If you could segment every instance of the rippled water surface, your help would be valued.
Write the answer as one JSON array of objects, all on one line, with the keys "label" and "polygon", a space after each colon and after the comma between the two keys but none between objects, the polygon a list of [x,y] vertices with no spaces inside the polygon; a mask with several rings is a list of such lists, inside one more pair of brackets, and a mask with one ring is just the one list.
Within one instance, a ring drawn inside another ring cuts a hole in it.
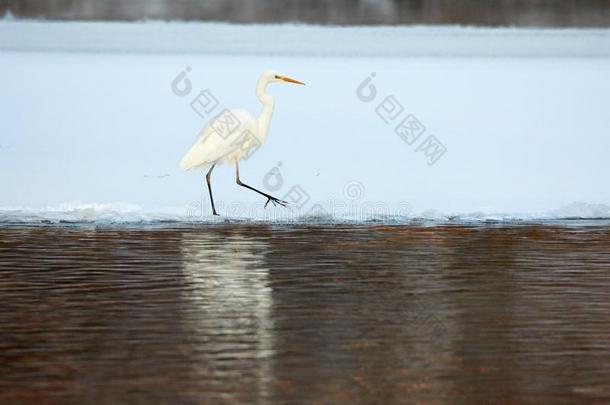
[{"label": "rippled water surface", "polygon": [[389,404],[406,403],[608,403],[610,399],[610,227],[549,225],[409,226],[323,226],[227,224],[180,227],[39,227],[13,226],[0,228],[0,403],[295,403],[318,404],[357,403]]}]

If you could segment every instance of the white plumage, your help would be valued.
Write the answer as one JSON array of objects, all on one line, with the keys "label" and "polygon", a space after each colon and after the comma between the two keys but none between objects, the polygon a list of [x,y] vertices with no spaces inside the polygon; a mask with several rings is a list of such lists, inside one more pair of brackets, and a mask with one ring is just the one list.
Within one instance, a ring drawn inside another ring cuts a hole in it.
[{"label": "white plumage", "polygon": [[239,162],[248,157],[266,141],[268,130],[274,107],[274,98],[265,92],[267,84],[277,82],[284,82],[300,84],[305,83],[280,75],[277,71],[269,70],[260,75],[256,88],[256,94],[264,108],[258,118],[246,110],[242,109],[223,110],[220,114],[213,118],[202,131],[181,162],[182,169],[189,170],[210,168],[206,176],[213,214],[217,215],[213,200],[210,180],[212,171],[217,164],[228,163],[236,165],[236,181],[238,185],[248,188],[268,198],[265,206],[269,203],[285,205],[285,202],[258,190],[241,182],[239,175]]},{"label": "white plumage", "polygon": [[[215,163],[234,163],[241,160],[245,156],[252,152],[254,147],[262,145],[266,138],[266,133],[262,134],[258,129],[258,119],[245,109],[232,109],[229,113],[223,112],[212,118],[208,124],[201,132],[194,143],[185,155],[181,162],[181,168],[185,170],[204,169]],[[234,118],[240,121],[238,125],[234,130],[229,130],[225,133],[214,128],[226,127],[221,120]]]}]

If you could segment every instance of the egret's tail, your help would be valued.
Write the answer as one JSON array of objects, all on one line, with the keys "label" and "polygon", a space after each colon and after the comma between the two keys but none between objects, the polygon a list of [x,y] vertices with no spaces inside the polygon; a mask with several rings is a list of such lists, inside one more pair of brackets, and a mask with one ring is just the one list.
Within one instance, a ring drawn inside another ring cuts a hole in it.
[{"label": "egret's tail", "polygon": [[181,161],[180,165],[182,169],[188,171],[206,167],[211,163],[206,159],[204,147],[199,142],[194,144],[191,148],[185,155]]},{"label": "egret's tail", "polygon": [[193,165],[189,161],[188,156],[186,156],[181,160],[180,165],[181,169],[187,171],[192,170],[194,169]]},{"label": "egret's tail", "polygon": [[181,169],[187,171],[191,171],[199,169],[204,169],[211,165],[209,164],[211,163],[196,164],[185,157],[185,159],[184,157],[180,163],[180,165]]}]

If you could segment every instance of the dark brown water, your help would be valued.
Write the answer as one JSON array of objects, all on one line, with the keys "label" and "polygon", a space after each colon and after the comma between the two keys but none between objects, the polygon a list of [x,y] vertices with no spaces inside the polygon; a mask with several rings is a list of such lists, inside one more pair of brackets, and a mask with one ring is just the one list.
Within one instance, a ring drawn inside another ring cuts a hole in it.
[{"label": "dark brown water", "polygon": [[0,403],[294,403],[317,404],[360,403],[382,404],[493,403],[608,403],[610,399],[610,227],[520,226],[336,226],[213,225],[187,228],[0,227]]}]

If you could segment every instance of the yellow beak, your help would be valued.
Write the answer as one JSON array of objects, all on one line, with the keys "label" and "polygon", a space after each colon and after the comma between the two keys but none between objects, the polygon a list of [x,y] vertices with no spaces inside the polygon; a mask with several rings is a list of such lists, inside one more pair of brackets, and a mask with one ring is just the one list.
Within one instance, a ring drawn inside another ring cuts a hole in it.
[{"label": "yellow beak", "polygon": [[287,82],[303,85],[305,85],[305,83],[299,81],[288,77],[280,76],[279,78],[284,81]]}]

